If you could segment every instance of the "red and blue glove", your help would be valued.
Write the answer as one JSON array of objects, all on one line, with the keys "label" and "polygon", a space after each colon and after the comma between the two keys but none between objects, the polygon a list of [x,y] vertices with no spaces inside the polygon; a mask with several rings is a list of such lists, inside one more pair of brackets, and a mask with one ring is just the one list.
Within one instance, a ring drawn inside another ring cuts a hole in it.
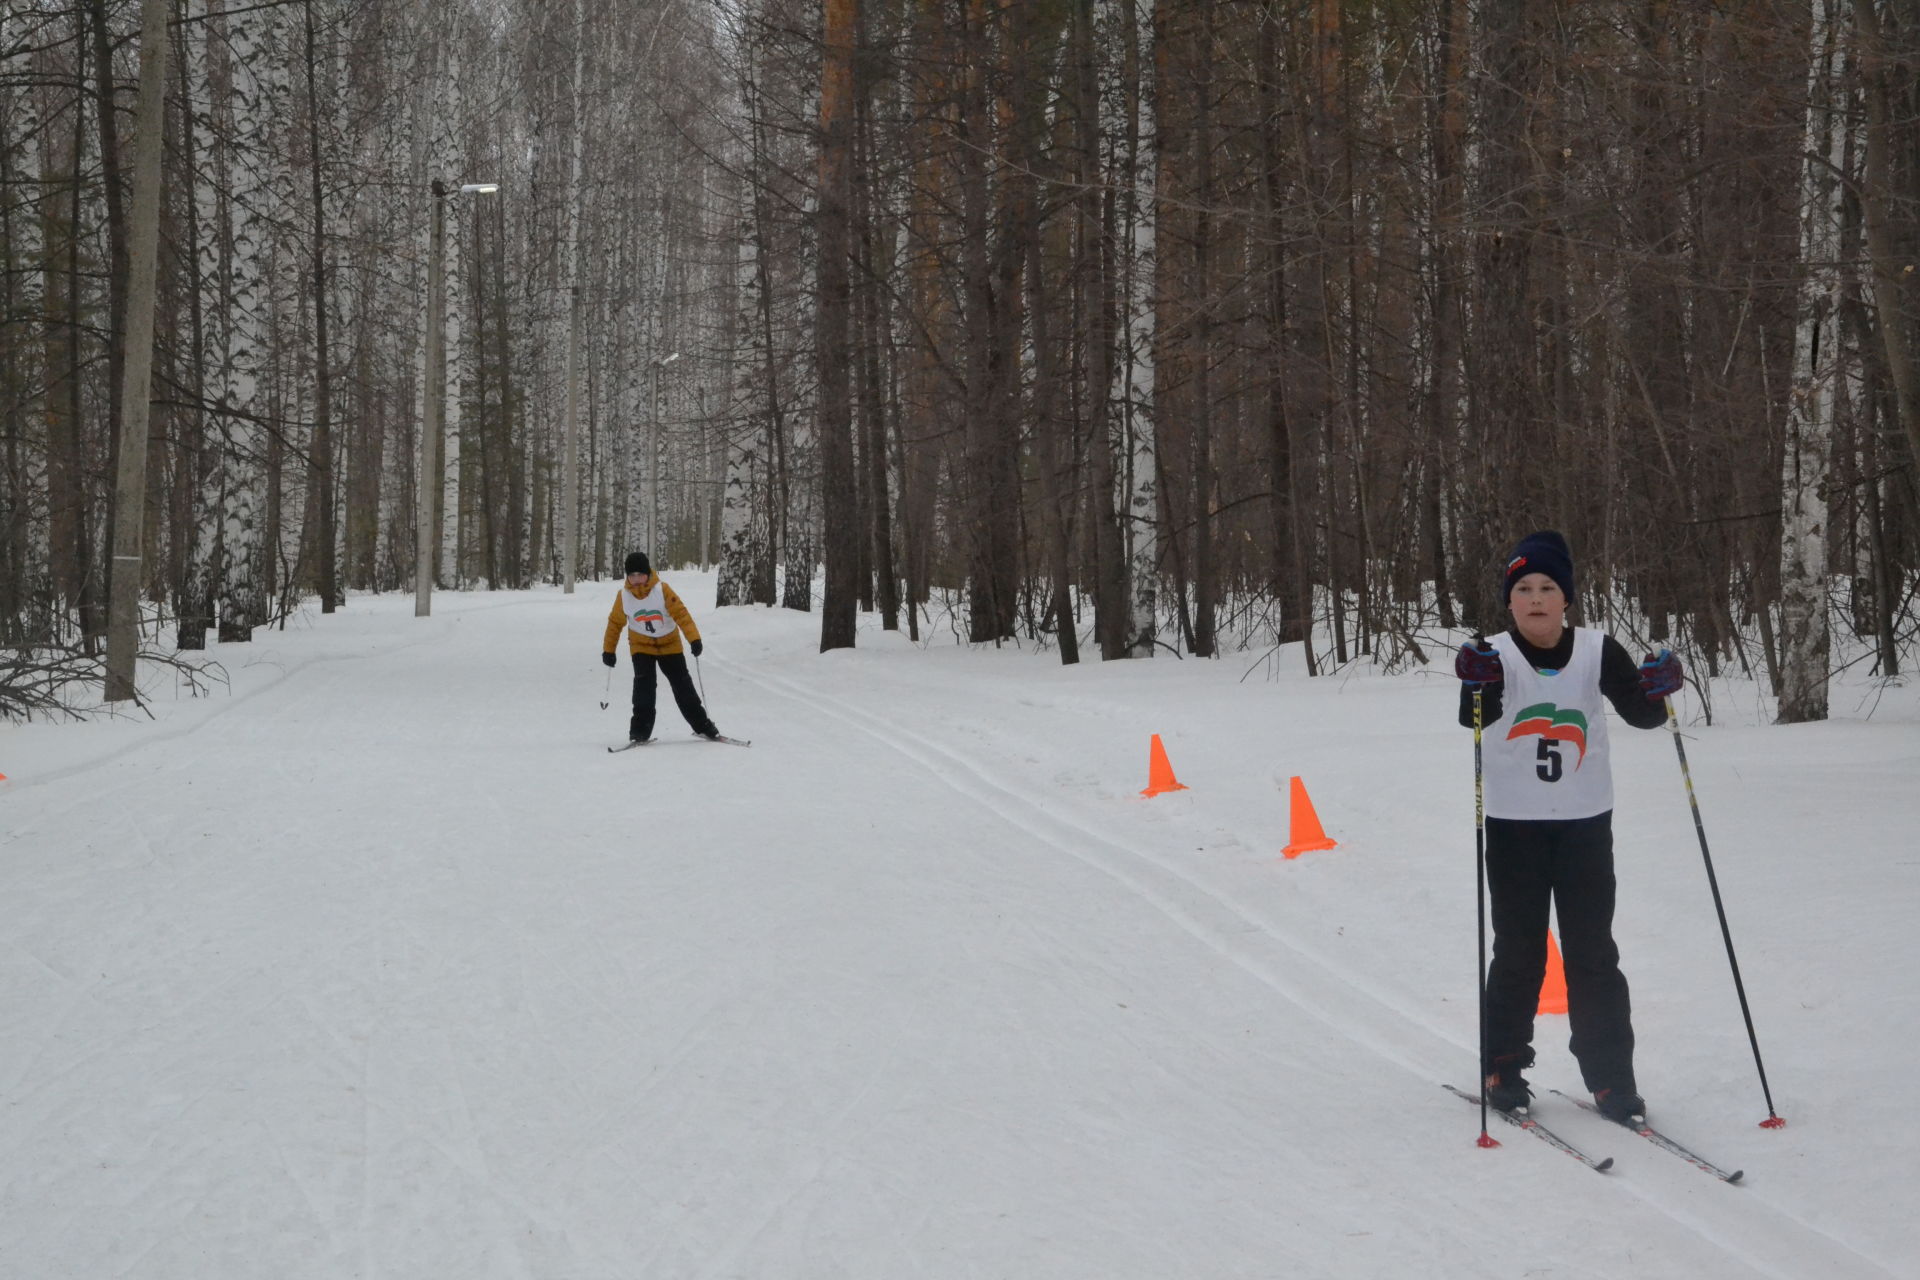
[{"label": "red and blue glove", "polygon": [[1684,682],[1684,676],[1680,662],[1671,650],[1662,648],[1657,655],[1650,653],[1639,667],[1640,684],[1647,698],[1654,701],[1661,700],[1680,690]]},{"label": "red and blue glove", "polygon": [[1499,683],[1503,680],[1503,669],[1498,652],[1482,637],[1476,637],[1475,641],[1463,644],[1457,653],[1455,666],[1456,676],[1470,686],[1481,686]]}]

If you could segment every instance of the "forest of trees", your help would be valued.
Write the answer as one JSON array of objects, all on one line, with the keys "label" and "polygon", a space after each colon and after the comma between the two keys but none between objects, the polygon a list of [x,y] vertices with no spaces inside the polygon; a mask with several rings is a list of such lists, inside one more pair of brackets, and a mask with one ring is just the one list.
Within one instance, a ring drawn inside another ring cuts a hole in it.
[{"label": "forest of trees", "polygon": [[[355,591],[411,590],[424,526],[441,587],[507,588],[604,576],[635,546],[662,565],[718,564],[720,603],[820,607],[822,647],[853,644],[857,612],[982,643],[1037,637],[1069,661],[1295,643],[1314,674],[1365,656],[1390,666],[1431,658],[1430,627],[1500,627],[1499,558],[1521,533],[1557,526],[1575,547],[1583,619],[1762,681],[1788,721],[1825,716],[1828,675],[1845,660],[1896,676],[1920,637],[1920,15],[1907,0],[172,0],[143,558],[137,562],[148,645],[191,651]],[[0,0],[0,655],[95,654],[106,632],[128,294],[140,9],[138,0]],[[419,463],[433,385],[425,337],[435,206],[444,219],[445,367],[439,475]],[[568,419],[578,421],[578,500],[568,503]]]}]

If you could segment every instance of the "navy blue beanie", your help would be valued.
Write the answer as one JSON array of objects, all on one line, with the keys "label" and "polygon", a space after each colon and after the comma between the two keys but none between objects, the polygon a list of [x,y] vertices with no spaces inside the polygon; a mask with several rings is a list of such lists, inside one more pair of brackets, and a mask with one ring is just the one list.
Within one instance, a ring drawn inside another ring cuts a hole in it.
[{"label": "navy blue beanie", "polygon": [[637,573],[652,574],[649,559],[645,553],[636,551],[628,554],[625,560],[625,573],[630,574]]},{"label": "navy blue beanie", "polygon": [[1509,600],[1515,583],[1521,578],[1532,573],[1544,573],[1558,585],[1569,603],[1574,599],[1574,576],[1570,551],[1564,537],[1556,531],[1547,530],[1533,533],[1520,540],[1511,553],[1503,577],[1503,602]]}]

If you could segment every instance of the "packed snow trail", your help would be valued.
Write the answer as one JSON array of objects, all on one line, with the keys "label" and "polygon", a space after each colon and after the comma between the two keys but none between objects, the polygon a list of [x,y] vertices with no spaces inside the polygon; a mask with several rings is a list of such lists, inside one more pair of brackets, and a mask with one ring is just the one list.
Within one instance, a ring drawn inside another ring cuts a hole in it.
[{"label": "packed snow trail", "polygon": [[[1549,1122],[1620,1162],[1605,1181],[1538,1143],[1485,1152],[1434,1078],[1471,1076],[1471,863],[1441,681],[1236,683],[1231,663],[1058,664],[1018,652],[923,651],[870,631],[855,652],[817,655],[817,619],[784,611],[717,610],[698,576],[669,574],[703,624],[710,711],[754,750],[604,753],[625,723],[593,658],[607,591],[437,596],[431,620],[395,596],[217,651],[236,689],[134,721],[0,730],[0,892],[10,911],[0,962],[1,1273],[40,1277],[962,1277],[1916,1276],[1895,1230],[1823,1183],[1854,1166],[1880,1190],[1911,1185],[1906,1151],[1876,1150],[1829,1123],[1751,1135],[1738,1052],[1674,1068],[1716,987],[1648,976],[1696,956],[1624,937],[1642,1016],[1642,1074],[1659,1120],[1748,1169],[1748,1187],[1727,1188],[1570,1107]],[[1342,849],[1283,865],[1281,781],[1303,772]],[[1684,861],[1626,858],[1653,816],[1622,808],[1623,899],[1688,884]],[[1164,732],[1189,793],[1138,800],[1150,731]],[[1787,1115],[1814,1060],[1832,1081],[1832,1054],[1768,1050]],[[1573,1082],[1556,1027],[1542,1029],[1544,1085]],[[1702,791],[1731,783],[1697,758]],[[1775,978],[1759,945],[1749,986]],[[658,731],[684,731],[669,701]]]}]

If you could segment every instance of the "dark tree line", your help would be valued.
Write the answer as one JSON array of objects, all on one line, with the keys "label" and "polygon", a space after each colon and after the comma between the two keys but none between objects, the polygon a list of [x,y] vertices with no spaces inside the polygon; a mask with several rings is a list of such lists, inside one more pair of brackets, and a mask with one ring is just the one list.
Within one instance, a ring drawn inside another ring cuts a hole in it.
[{"label": "dark tree line", "polygon": [[[1816,651],[1775,633],[1807,592],[1892,675],[1915,633],[1916,255],[1920,253],[1920,18],[1887,0],[1590,3],[1286,0],[755,0],[734,10],[746,115],[738,140],[755,213],[742,253],[742,307],[763,317],[752,358],[794,440],[817,423],[823,491],[860,489],[864,535],[839,551],[858,571],[827,598],[901,595],[909,620],[951,599],[971,640],[1047,635],[1072,662],[1083,632],[1110,658],[1168,645],[1204,656],[1227,640],[1305,641],[1306,664],[1415,657],[1421,624],[1498,626],[1497,559],[1521,532],[1554,525],[1577,547],[1587,616],[1772,676]],[[773,545],[737,537],[727,571],[741,598],[766,598]],[[739,535],[779,468],[735,452]],[[768,396],[747,396],[733,421],[761,432]],[[850,41],[853,105],[838,77]]]},{"label": "dark tree line", "polygon": [[[857,614],[990,643],[1040,636],[1068,661],[1299,642],[1306,666],[1423,658],[1426,627],[1500,626],[1494,569],[1506,545],[1535,526],[1561,527],[1576,546],[1586,618],[1770,680],[1786,719],[1824,715],[1826,674],[1854,654],[1895,675],[1916,634],[1920,404],[1920,19],[1896,0],[648,0],[296,0],[262,6],[175,2],[143,597],[181,648],[241,639],[306,598],[407,587],[417,560],[430,192],[485,180],[501,191],[448,197],[446,439],[434,573],[441,587],[568,581],[567,529],[590,576],[642,544],[663,564],[719,562],[721,601],[809,608],[824,564],[823,647],[853,643]],[[124,319],[136,5],[130,0],[11,0],[0,47],[0,644],[94,646],[102,629]],[[568,369],[578,369],[579,487],[566,509]]]}]

